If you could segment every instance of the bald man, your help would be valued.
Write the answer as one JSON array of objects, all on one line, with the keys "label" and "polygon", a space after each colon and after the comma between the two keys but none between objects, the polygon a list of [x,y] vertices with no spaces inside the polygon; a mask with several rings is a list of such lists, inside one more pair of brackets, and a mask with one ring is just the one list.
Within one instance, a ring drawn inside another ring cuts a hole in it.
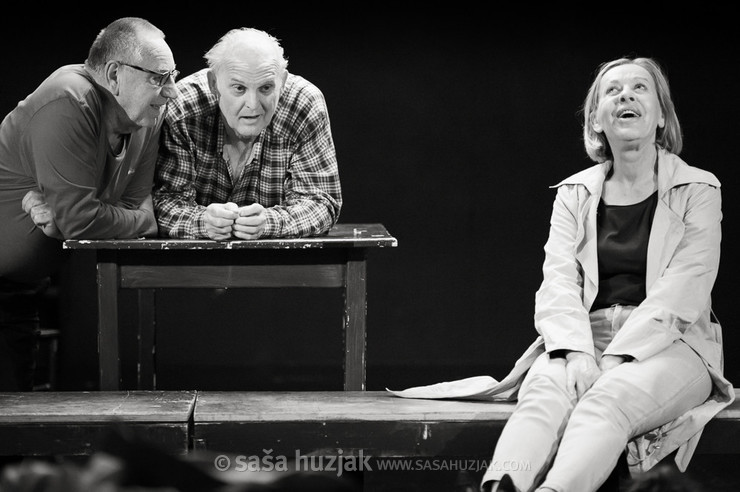
[{"label": "bald man", "polygon": [[341,190],[336,155],[327,108],[322,92],[306,79],[288,72],[283,49],[277,39],[262,30],[244,28],[228,31],[206,54],[207,67],[181,80],[177,85],[182,96],[168,106],[163,126],[155,179],[154,203],[160,234],[175,238],[216,240],[300,237],[324,234],[337,222],[342,204]]}]

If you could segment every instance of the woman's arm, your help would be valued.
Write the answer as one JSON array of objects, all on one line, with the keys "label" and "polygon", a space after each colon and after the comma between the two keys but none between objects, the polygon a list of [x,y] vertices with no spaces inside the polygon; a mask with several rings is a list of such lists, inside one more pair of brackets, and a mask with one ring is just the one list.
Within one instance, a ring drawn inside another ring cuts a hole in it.
[{"label": "woman's arm", "polygon": [[584,228],[585,224],[579,224],[578,209],[579,200],[584,200],[589,194],[581,185],[563,185],[558,188],[551,215],[549,236],[545,246],[545,258],[543,266],[543,281],[536,294],[535,313],[535,325],[537,330],[544,338],[548,352],[559,351],[580,351],[594,356],[593,338],[591,332],[589,315],[583,304],[583,269],[576,256],[579,227]]}]

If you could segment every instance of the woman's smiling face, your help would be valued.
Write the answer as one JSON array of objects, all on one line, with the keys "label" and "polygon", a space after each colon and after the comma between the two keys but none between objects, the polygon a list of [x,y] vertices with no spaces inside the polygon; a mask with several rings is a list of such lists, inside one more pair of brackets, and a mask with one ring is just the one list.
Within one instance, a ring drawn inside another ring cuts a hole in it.
[{"label": "woman's smiling face", "polygon": [[646,69],[636,64],[623,64],[615,67],[604,73],[599,88],[599,104],[594,114],[593,129],[598,132],[603,132],[612,147],[621,143],[651,143],[655,142],[657,128],[664,126],[665,122],[654,80]]}]

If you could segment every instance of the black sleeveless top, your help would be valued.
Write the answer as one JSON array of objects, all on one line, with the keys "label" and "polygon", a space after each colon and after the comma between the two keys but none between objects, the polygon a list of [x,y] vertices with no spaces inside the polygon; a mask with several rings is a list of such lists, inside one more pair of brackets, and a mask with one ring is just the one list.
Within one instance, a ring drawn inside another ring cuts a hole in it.
[{"label": "black sleeveless top", "polygon": [[607,205],[601,199],[597,212],[597,247],[598,255],[599,289],[591,311],[616,304],[638,306],[646,297],[646,281],[647,247],[657,201],[657,191],[641,202],[629,205]]}]

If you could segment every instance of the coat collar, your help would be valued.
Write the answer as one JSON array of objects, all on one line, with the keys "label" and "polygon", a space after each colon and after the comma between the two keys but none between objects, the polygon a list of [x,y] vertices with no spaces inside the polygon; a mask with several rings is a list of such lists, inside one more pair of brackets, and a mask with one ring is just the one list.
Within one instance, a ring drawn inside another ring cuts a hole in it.
[{"label": "coat collar", "polygon": [[[659,148],[658,153],[658,186],[659,196],[662,197],[672,188],[690,183],[705,183],[715,187],[720,187],[720,182],[712,173],[690,166],[676,155]],[[556,188],[563,185],[579,184],[584,186],[591,195],[601,196],[604,181],[613,164],[611,160],[591,166],[565,179],[550,188]]]}]

